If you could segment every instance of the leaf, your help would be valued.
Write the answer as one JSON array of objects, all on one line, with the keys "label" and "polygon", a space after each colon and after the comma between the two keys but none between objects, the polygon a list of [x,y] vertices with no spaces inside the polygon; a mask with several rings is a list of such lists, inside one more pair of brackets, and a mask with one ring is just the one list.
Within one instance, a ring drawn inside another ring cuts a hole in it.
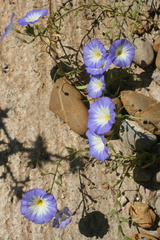
[{"label": "leaf", "polygon": [[116,201],[118,206],[121,208],[122,208],[120,201],[116,200],[118,201]]},{"label": "leaf", "polygon": [[86,89],[88,85],[87,83],[86,85],[80,86],[76,86],[77,89],[81,90],[82,89]]},{"label": "leaf", "polygon": [[60,70],[59,68],[57,71],[58,75],[63,76],[64,75]]},{"label": "leaf", "polygon": [[128,223],[128,219],[124,218],[125,217],[120,217],[120,219],[124,222]]},{"label": "leaf", "polygon": [[117,197],[118,199],[121,195],[121,191],[119,191],[117,195]]},{"label": "leaf", "polygon": [[65,11],[70,11],[70,9],[68,8],[64,8]]},{"label": "leaf", "polygon": [[35,41],[35,38],[33,39],[29,42],[27,43],[29,44]]},{"label": "leaf", "polygon": [[125,240],[134,240],[130,238],[125,236],[125,238],[124,236]]},{"label": "leaf", "polygon": [[117,180],[117,181],[114,185],[114,187],[120,183],[121,181],[122,180]]},{"label": "leaf", "polygon": [[71,151],[74,151],[74,149],[69,147],[64,147],[67,149]]},{"label": "leaf", "polygon": [[123,232],[122,231],[121,225],[118,225],[118,234]]},{"label": "leaf", "polygon": [[57,181],[54,182],[58,185],[59,185],[59,182]]},{"label": "leaf", "polygon": [[112,151],[116,154],[117,154],[115,150],[114,149],[113,145],[109,143],[108,144],[107,146],[110,148],[111,148]]},{"label": "leaf", "polygon": [[110,211],[109,215],[110,214],[111,217],[116,211],[116,208],[114,208]]},{"label": "leaf", "polygon": [[16,36],[19,40],[25,43],[26,43],[28,42],[24,39]]},{"label": "leaf", "polygon": [[75,14],[76,17],[78,14],[78,9]]}]

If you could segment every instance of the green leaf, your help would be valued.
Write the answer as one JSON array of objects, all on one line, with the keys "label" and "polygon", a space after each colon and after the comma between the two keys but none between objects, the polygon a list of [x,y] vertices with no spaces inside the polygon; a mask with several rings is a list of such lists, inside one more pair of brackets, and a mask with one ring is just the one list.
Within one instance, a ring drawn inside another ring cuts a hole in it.
[{"label": "green leaf", "polygon": [[76,17],[78,14],[78,9],[75,14]]},{"label": "green leaf", "polygon": [[121,208],[122,208],[120,201],[116,200],[118,201],[116,201],[118,206]]},{"label": "green leaf", "polygon": [[68,8],[64,8],[65,11],[70,11],[70,9]]},{"label": "green leaf", "polygon": [[125,240],[134,240],[130,238],[125,236],[125,238],[124,236]]},{"label": "green leaf", "polygon": [[114,149],[113,145],[109,143],[106,145],[110,148],[111,148],[112,151],[116,154],[117,154],[115,150]]},{"label": "green leaf", "polygon": [[59,185],[59,182],[57,181],[54,182],[58,185]]},{"label": "green leaf", "polygon": [[35,41],[35,38],[33,39],[29,42],[27,43],[29,44]]},{"label": "green leaf", "polygon": [[117,197],[118,199],[121,195],[121,191],[119,191],[117,195]]},{"label": "green leaf", "polygon": [[122,229],[120,224],[118,227],[118,234],[121,233],[122,233]]},{"label": "green leaf", "polygon": [[63,76],[64,75],[60,70],[59,68],[57,71],[58,75]]},{"label": "green leaf", "polygon": [[77,89],[86,89],[88,85],[87,83],[86,85],[80,86],[76,86]]},{"label": "green leaf", "polygon": [[27,43],[27,41],[26,40],[16,36],[19,40],[25,43]]},{"label": "green leaf", "polygon": [[116,211],[116,208],[114,208],[110,211],[109,215],[110,214],[111,217]]},{"label": "green leaf", "polygon": [[120,219],[124,222],[128,223],[128,219],[124,218],[125,217],[120,217]]},{"label": "green leaf", "polygon": [[74,149],[69,147],[64,147],[67,149],[71,151],[74,151]]},{"label": "green leaf", "polygon": [[118,185],[121,181],[122,180],[117,180],[117,181],[114,185],[114,186]]}]

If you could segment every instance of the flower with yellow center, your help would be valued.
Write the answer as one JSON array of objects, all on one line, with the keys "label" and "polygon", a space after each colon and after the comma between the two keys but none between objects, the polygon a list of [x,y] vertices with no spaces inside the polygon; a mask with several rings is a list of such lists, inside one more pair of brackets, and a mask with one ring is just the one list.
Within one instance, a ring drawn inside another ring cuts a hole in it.
[{"label": "flower with yellow center", "polygon": [[106,133],[110,131],[115,120],[115,117],[116,115],[114,111],[115,106],[114,105],[113,101],[108,97],[101,97],[101,98],[96,101],[97,102],[92,103],[88,112],[89,114],[87,126],[90,130],[91,131],[97,134],[102,134]]},{"label": "flower with yellow center", "polygon": [[92,98],[97,98],[101,96],[102,95],[102,91],[105,89],[106,85],[104,80],[104,76],[101,74],[102,75],[97,75],[91,76],[91,77],[90,81],[87,87],[88,93],[88,95]]},{"label": "flower with yellow center", "polygon": [[48,222],[56,215],[57,211],[57,204],[55,199],[53,195],[51,194],[46,193],[44,190],[40,189],[36,188],[38,189],[32,189],[25,193],[21,201],[21,214],[23,214],[25,218],[37,224],[41,224],[45,222]]},{"label": "flower with yellow center", "polygon": [[106,55],[106,50],[103,45],[99,40],[95,39],[91,41],[83,48],[83,56],[84,62],[87,67],[98,68],[100,68],[102,65],[102,60]]},{"label": "flower with yellow center", "polygon": [[129,41],[125,39],[120,39],[122,40],[116,40],[110,47],[109,52],[109,56],[114,65],[121,67],[129,66],[132,62],[135,54],[135,48]]}]

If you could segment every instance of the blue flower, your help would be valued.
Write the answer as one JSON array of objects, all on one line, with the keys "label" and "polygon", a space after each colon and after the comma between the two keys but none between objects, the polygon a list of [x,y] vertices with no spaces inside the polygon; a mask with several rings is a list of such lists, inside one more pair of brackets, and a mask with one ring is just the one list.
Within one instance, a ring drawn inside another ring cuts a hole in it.
[{"label": "blue flower", "polygon": [[88,129],[86,133],[86,137],[87,136],[89,140],[90,150],[89,154],[97,159],[102,162],[104,162],[104,160],[106,160],[109,156],[108,152],[108,148],[105,145],[105,139],[103,135],[99,135],[95,133],[92,132]]},{"label": "blue flower", "polygon": [[112,62],[108,55],[107,55],[103,58],[102,59],[102,63],[100,67],[99,68],[95,68],[91,66],[92,67],[87,67],[86,70],[88,73],[94,75],[103,74],[110,65]]},{"label": "blue flower", "polygon": [[60,211],[57,211],[57,213],[54,220],[53,221],[53,225],[51,225],[55,228],[59,228],[61,225],[61,228],[64,228],[70,223],[71,219],[72,213],[70,212],[68,207],[64,207],[64,209]]},{"label": "blue flower", "polygon": [[104,75],[93,75],[93,77],[92,75],[89,83],[87,87],[88,93],[91,98],[97,98],[101,96],[103,90],[105,89],[106,85],[104,79]]},{"label": "blue flower", "polygon": [[18,22],[19,24],[25,26],[23,25],[33,24],[39,21],[40,17],[42,16],[46,16],[48,12],[48,9],[44,8],[44,9],[37,10],[33,10],[29,12],[28,11],[24,18],[18,20]]},{"label": "blue flower", "polygon": [[102,65],[102,60],[106,55],[106,50],[103,45],[99,40],[95,39],[91,41],[83,48],[83,58],[84,62],[87,67],[96,68],[100,68]]},{"label": "blue flower", "polygon": [[44,190],[36,188],[28,191],[25,193],[21,201],[21,208],[20,206],[21,214],[25,216],[24,217],[33,222],[37,224],[42,224],[46,222],[48,222],[56,215],[57,211],[57,204],[55,199],[53,195],[51,194],[47,194]]},{"label": "blue flower", "polygon": [[129,66],[131,64],[135,54],[135,48],[130,42],[125,39],[120,39],[122,40],[116,40],[110,47],[109,52],[109,56],[114,65],[121,67]]},{"label": "blue flower", "polygon": [[18,32],[19,32],[15,27],[12,21],[13,21],[13,19],[15,15],[13,12],[12,15],[9,25],[5,28],[5,31],[2,35],[2,37],[1,42],[5,36],[11,33]]},{"label": "blue flower", "polygon": [[116,114],[115,115],[114,109],[115,107],[113,101],[108,97],[101,97],[101,98],[96,101],[97,102],[92,103],[89,110],[88,111],[89,114],[87,126],[91,131],[96,133],[98,134],[102,134],[106,133],[110,131],[114,122]]}]

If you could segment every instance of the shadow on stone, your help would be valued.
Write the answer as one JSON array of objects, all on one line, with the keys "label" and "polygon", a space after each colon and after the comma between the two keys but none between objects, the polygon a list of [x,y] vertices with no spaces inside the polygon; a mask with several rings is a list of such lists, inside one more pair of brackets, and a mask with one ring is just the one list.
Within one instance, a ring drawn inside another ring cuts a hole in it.
[{"label": "shadow on stone", "polygon": [[81,218],[80,222],[79,223],[79,229],[81,233],[87,237],[92,237],[96,236],[96,238],[101,237],[99,238],[103,238],[104,236],[107,232],[109,228],[108,221],[109,220],[105,219],[105,215],[102,213],[98,211],[93,211],[95,212],[88,213],[85,217]]}]

